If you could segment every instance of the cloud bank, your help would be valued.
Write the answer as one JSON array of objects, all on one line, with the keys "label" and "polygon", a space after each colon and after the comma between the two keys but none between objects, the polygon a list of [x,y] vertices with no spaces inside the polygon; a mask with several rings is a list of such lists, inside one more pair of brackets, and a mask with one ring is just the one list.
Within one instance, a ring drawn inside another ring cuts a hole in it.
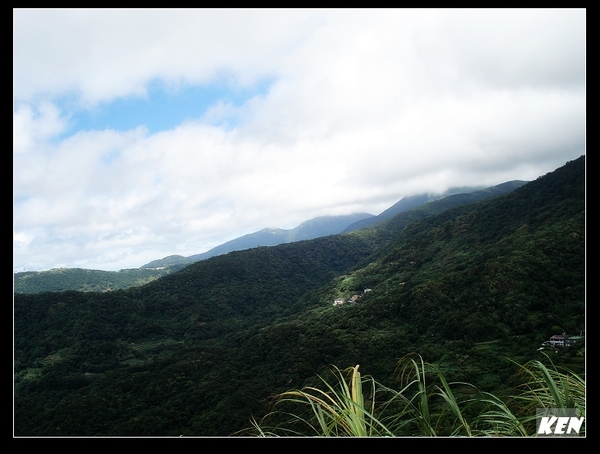
[{"label": "cloud bank", "polygon": [[[21,271],[65,266],[113,270],[138,266],[168,254],[197,254],[225,241],[265,227],[290,228],[314,216],[364,211],[377,214],[406,195],[467,185],[491,185],[514,179],[534,179],[585,153],[585,9],[488,10],[18,10],[13,10],[13,130],[13,168],[14,270]],[[190,101],[194,87],[218,87],[219,91],[206,106],[198,99],[198,113],[174,125],[165,107],[164,129],[144,125],[142,110],[158,84],[168,98]],[[81,115],[93,116],[102,109],[116,120],[108,127],[79,127]],[[118,125],[118,105],[124,100],[140,106],[139,124],[133,108],[127,127]]]}]

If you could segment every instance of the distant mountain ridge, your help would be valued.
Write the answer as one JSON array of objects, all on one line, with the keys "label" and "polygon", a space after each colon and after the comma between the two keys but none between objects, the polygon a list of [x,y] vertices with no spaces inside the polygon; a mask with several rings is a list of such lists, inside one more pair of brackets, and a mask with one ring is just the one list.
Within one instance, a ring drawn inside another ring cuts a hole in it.
[{"label": "distant mountain ridge", "polygon": [[[404,197],[389,208],[378,215],[360,213],[338,216],[322,216],[304,222],[292,229],[267,228],[239,237],[217,246],[206,252],[186,257],[179,255],[173,255],[152,261],[139,268],[144,269],[159,269],[163,267],[186,265],[215,256],[238,250],[243,250],[263,246],[274,246],[285,243],[313,239],[323,236],[349,232],[374,225],[418,206],[457,194],[467,194],[482,190],[486,190],[484,186],[475,187],[456,187],[440,194],[425,193],[412,196]],[[516,180],[502,184],[513,189],[527,183],[521,180],[515,185]],[[497,192],[492,190],[492,195],[503,193],[501,190]]]},{"label": "distant mountain ridge", "polygon": [[405,197],[376,216],[366,213],[358,213],[340,216],[322,216],[304,222],[292,229],[267,228],[232,240],[217,246],[206,252],[190,256],[170,255],[150,262],[138,268],[116,271],[108,271],[68,268],[37,272],[28,272],[14,273],[13,288],[14,293],[36,293],[46,291],[57,291],[72,290],[100,292],[117,290],[140,285],[179,270],[196,262],[235,251],[239,251],[264,246],[273,246],[343,233],[347,233],[368,227],[380,226],[380,234],[387,236],[396,231],[399,224],[405,225],[412,221],[440,212],[452,207],[475,202],[509,192],[525,184],[524,181],[515,180],[484,189],[477,187],[454,188],[442,194],[421,194]]},{"label": "distant mountain ridge", "polygon": [[346,233],[374,225],[382,221],[392,218],[401,213],[437,200],[455,197],[456,201],[460,199],[471,200],[482,199],[488,196],[499,195],[514,190],[528,182],[520,180],[513,180],[498,185],[487,188],[485,186],[471,187],[460,187],[452,188],[441,194],[436,194],[424,193],[405,197],[378,215],[360,220],[348,226],[342,233]]},{"label": "distant mountain ridge", "polygon": [[174,255],[155,260],[143,265],[140,269],[156,268],[175,265],[189,264],[215,256],[238,250],[248,249],[263,246],[274,246],[285,243],[313,239],[320,237],[342,233],[346,227],[357,222],[375,216],[368,213],[356,213],[348,215],[317,217],[304,222],[292,229],[268,228],[236,238],[213,248],[206,252],[186,257],[178,255]]}]

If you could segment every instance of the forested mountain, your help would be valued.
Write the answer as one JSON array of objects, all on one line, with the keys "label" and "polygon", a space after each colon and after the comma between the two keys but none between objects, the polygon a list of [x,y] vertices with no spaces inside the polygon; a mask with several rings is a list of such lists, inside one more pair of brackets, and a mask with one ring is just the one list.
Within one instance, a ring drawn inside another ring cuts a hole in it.
[{"label": "forested mountain", "polygon": [[[585,160],[584,156],[507,194],[474,203],[421,206],[366,229],[317,239],[234,252],[204,260],[139,287],[107,293],[64,292],[14,295],[14,435],[229,435],[250,426],[250,419],[270,412],[269,397],[287,389],[316,384],[316,374],[325,372],[332,364],[341,368],[361,364],[361,370],[388,385],[394,384],[396,360],[413,351],[444,368],[450,380],[467,381],[499,394],[520,384],[513,361],[539,358],[538,346],[552,334],[584,332],[585,326]],[[581,345],[553,353],[553,361],[581,373],[585,366]]]},{"label": "forested mountain", "polygon": [[237,250],[242,250],[262,246],[270,246],[340,233],[350,224],[363,219],[374,216],[367,213],[357,213],[348,215],[318,217],[304,222],[292,229],[278,229],[268,228],[234,239],[203,253],[190,256],[172,255],[152,261],[138,268],[115,271],[107,271],[73,268],[58,268],[46,271],[32,271],[15,273],[13,279],[15,293],[37,293],[47,291],[62,291],[66,290],[89,291],[110,291],[142,285],[167,274],[177,271],[194,262]]},{"label": "forested mountain", "polygon": [[47,291],[56,292],[68,290],[91,291],[100,292],[109,291],[142,285],[176,270],[181,268],[144,269],[140,268],[111,271],[94,270],[78,268],[58,268],[40,272],[25,272],[15,273],[13,281],[15,293],[38,293]]},{"label": "forested mountain", "polygon": [[229,241],[206,252],[190,256],[172,255],[152,261],[138,268],[115,271],[107,271],[73,268],[61,268],[38,272],[34,271],[15,273],[13,279],[15,293],[37,293],[47,291],[75,290],[80,291],[110,291],[142,285],[167,274],[178,271],[192,263],[236,250],[242,250],[260,246],[271,246],[352,231],[379,223],[404,212],[411,211],[410,215],[400,221],[404,223],[417,218],[430,215],[461,204],[473,202],[508,192],[525,183],[521,181],[512,181],[488,188],[477,190],[473,188],[454,188],[441,195],[421,194],[404,198],[377,216],[361,213],[339,216],[322,216],[304,222],[292,229],[267,228]]},{"label": "forested mountain", "polygon": [[342,233],[348,225],[373,216],[367,213],[355,213],[348,215],[318,217],[304,222],[292,229],[268,228],[237,238],[215,247],[206,252],[187,257],[177,256],[172,256],[150,262],[141,268],[150,268],[176,264],[189,264],[215,256],[224,254],[233,251],[249,249],[262,246],[273,246],[286,243],[316,238],[335,234]]}]

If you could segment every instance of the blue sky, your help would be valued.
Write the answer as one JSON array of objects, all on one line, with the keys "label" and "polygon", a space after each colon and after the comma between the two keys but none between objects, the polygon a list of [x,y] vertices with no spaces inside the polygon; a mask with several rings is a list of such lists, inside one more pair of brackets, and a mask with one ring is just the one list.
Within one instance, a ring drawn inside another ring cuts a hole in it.
[{"label": "blue sky", "polygon": [[265,228],[290,228],[317,216],[368,212],[376,215],[403,197],[424,192],[441,192],[450,187],[492,185],[515,179],[532,180],[585,153],[586,97],[586,9],[348,9],[344,10],[162,9],[17,9],[13,10],[13,267],[15,271],[73,267],[113,270],[136,267],[170,254],[198,254],[231,239]]},{"label": "blue sky", "polygon": [[[171,87],[157,79],[149,83],[143,96],[132,95],[103,102],[91,108],[78,107],[74,95],[64,97],[55,101],[60,110],[69,114],[69,126],[60,137],[63,139],[77,131],[84,130],[101,130],[110,129],[125,131],[144,125],[150,133],[171,129],[186,121],[191,121],[202,117],[208,109],[218,103],[239,107],[254,96],[266,96],[271,80],[262,80],[250,87],[234,88],[218,81],[208,85],[187,85]],[[220,119],[216,126],[235,127],[238,121],[235,117]]]}]

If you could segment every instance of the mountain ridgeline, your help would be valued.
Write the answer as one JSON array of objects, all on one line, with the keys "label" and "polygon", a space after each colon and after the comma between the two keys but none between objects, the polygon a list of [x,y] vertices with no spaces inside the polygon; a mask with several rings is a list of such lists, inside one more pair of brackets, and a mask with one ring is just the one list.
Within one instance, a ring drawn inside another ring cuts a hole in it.
[{"label": "mountain ridgeline", "polygon": [[342,233],[346,227],[359,221],[374,216],[367,213],[356,213],[351,215],[318,217],[304,222],[292,229],[266,228],[256,232],[234,239],[215,247],[204,253],[196,254],[188,257],[178,256],[171,256],[153,261],[141,267],[143,269],[154,268],[176,264],[182,264],[186,265],[215,256],[239,250],[243,250],[263,246],[275,246],[280,244],[311,239],[335,234]]},{"label": "mountain ridgeline", "polygon": [[[428,204],[422,209],[411,212],[415,216],[426,216],[463,203],[469,203],[508,192],[524,184],[524,181],[514,181],[484,189],[470,187],[454,188],[442,194],[421,194],[404,198],[377,216],[366,213],[358,213],[347,215],[318,217],[304,222],[292,229],[267,228],[232,240],[213,248],[206,252],[186,257],[179,255],[172,255],[152,261],[138,268],[120,270],[115,272],[75,268],[59,268],[41,272],[29,271],[14,274],[14,293],[36,293],[46,291],[76,290],[81,291],[110,291],[142,285],[170,273],[178,271],[188,265],[201,260],[239,250],[243,250],[261,246],[273,246],[285,243],[305,240],[347,232],[373,225],[420,206]],[[439,199],[445,199],[436,203],[430,203]],[[404,223],[412,218],[403,218]]]},{"label": "mountain ridgeline", "polygon": [[138,268],[124,269],[117,271],[106,271],[75,268],[57,268],[46,271],[32,271],[14,273],[14,293],[37,293],[47,291],[63,291],[67,290],[90,291],[110,291],[142,285],[170,273],[178,271],[188,265],[195,262],[234,251],[248,249],[261,246],[272,246],[285,243],[310,239],[341,233],[349,225],[374,215],[363,213],[356,213],[350,215],[318,217],[304,222],[292,229],[285,229],[267,228],[235,239],[215,247],[206,252],[186,257],[179,255],[172,255],[152,261]]},{"label": "mountain ridgeline", "polygon": [[[326,374],[332,364],[342,368],[360,364],[361,370],[389,386],[396,384],[395,369],[398,359],[413,351],[444,369],[449,380],[471,382],[483,390],[503,394],[522,383],[514,363],[542,357],[537,347],[555,333],[583,333],[585,326],[585,156],[518,188],[504,187],[506,193],[442,199],[416,207],[367,228],[321,238],[233,252],[203,260],[139,287],[103,293],[66,291],[14,295],[14,435],[232,435],[250,426],[250,421],[271,411],[270,397],[289,389],[320,384],[316,374]],[[570,347],[554,353],[553,362],[579,372],[586,370],[582,347]]]}]

